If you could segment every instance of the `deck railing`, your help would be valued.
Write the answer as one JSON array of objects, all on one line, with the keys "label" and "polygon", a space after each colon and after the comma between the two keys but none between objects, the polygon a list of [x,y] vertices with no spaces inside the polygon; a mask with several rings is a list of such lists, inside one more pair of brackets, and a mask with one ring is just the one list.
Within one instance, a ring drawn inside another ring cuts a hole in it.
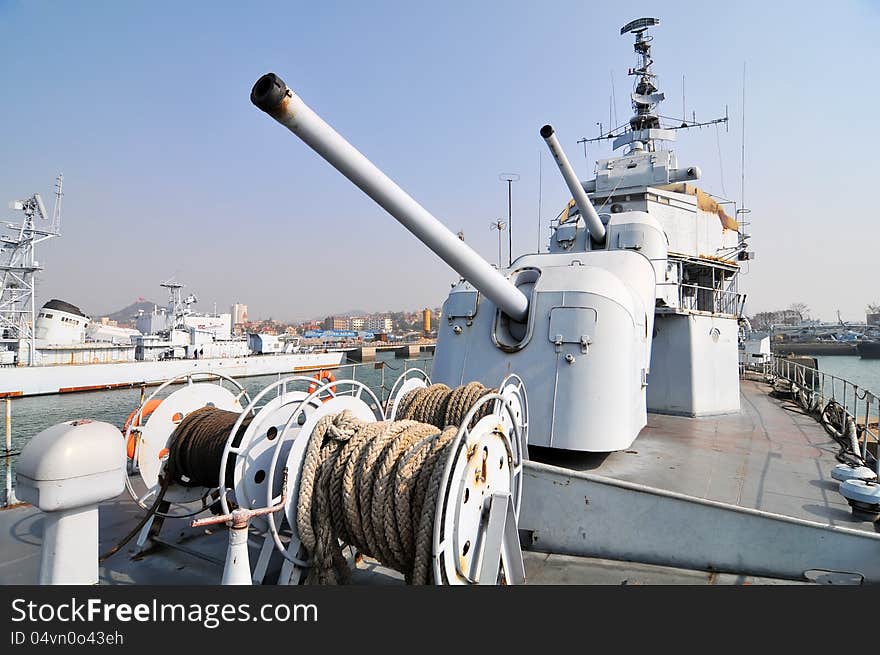
[{"label": "deck railing", "polygon": [[[818,402],[819,412],[829,403],[833,401],[839,404],[845,412],[847,419],[852,419],[858,428],[860,440],[859,446],[861,459],[866,459],[869,447],[876,448],[880,431],[880,399],[874,392],[843,378],[783,357],[772,356],[767,359],[753,364],[741,365],[741,372],[749,371],[759,373],[764,376],[784,380],[801,388],[811,391]],[[875,449],[876,470],[880,476],[880,460]]]}]

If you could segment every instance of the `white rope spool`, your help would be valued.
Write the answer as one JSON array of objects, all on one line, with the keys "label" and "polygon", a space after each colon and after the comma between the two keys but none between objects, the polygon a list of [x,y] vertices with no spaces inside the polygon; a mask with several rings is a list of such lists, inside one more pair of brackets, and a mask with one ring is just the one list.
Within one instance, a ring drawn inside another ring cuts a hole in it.
[{"label": "white rope spool", "polygon": [[[230,513],[225,474],[230,457],[234,458],[233,473],[234,481],[232,489],[235,502],[242,509],[258,509],[267,497],[267,487],[270,478],[268,468],[272,461],[276,443],[292,413],[301,409],[300,420],[304,423],[310,413],[321,406],[321,399],[315,398],[303,406],[303,402],[309,395],[307,388],[315,383],[315,378],[306,376],[293,376],[273,382],[255,395],[231,430],[230,438],[237,434],[245,417],[251,412],[255,415],[236,446],[232,438],[228,439],[222,457],[218,474],[221,482],[220,490],[220,502],[224,514]],[[279,460],[284,462],[291,443],[299,433],[301,427],[298,422],[285,433]],[[270,494],[276,498],[281,492],[281,477],[277,470],[272,478],[275,487]],[[260,405],[274,391],[275,397]]]},{"label": "white rope spool", "polygon": [[[524,445],[521,418],[527,415],[527,404],[523,388],[513,380],[507,394],[495,393],[482,397],[468,412],[460,427],[450,451],[442,478],[435,517],[432,559],[435,580],[448,584],[496,584],[501,558],[508,583],[520,582],[523,577],[519,544],[504,540],[504,531],[515,536],[522,486]],[[473,428],[467,427],[486,403],[494,403],[493,413],[479,420]],[[501,527],[491,524],[499,520],[495,515],[501,511]]]},{"label": "white rope spool", "polygon": [[[150,507],[149,502],[161,489],[160,475],[163,471],[167,460],[167,450],[170,438],[181,421],[193,411],[207,407],[242,413],[242,397],[250,404],[250,400],[244,387],[234,379],[220,373],[198,372],[178,376],[163,383],[141,403],[135,415],[138,421],[132,421],[124,433],[126,443],[134,430],[140,431],[134,456],[137,462],[138,474],[146,490],[140,494],[134,490],[130,477],[126,476],[126,489],[134,501],[146,512]],[[208,506],[208,498],[216,488],[194,487],[185,487],[171,483],[164,494],[164,499],[173,509],[166,511],[154,509],[155,516],[183,518],[196,515]],[[183,387],[174,391],[161,401],[141,426],[133,426],[141,420],[147,406],[168,387],[185,382]],[[223,386],[224,381],[232,384],[232,391]],[[190,506],[196,502],[200,503],[196,510]]]}]

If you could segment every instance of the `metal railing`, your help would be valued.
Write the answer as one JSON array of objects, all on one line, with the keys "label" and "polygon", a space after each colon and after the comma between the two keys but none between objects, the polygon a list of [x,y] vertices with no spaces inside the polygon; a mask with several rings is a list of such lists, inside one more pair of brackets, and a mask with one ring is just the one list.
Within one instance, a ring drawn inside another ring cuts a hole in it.
[{"label": "metal railing", "polygon": [[859,446],[861,459],[866,460],[870,443],[874,449],[875,465],[876,471],[880,476],[880,458],[876,453],[880,420],[880,398],[873,392],[843,378],[786,358],[773,356],[767,359],[753,364],[741,364],[741,373],[748,371],[759,373],[766,378],[771,377],[783,380],[800,388],[810,391],[818,402],[818,411],[821,412],[831,402],[839,403],[845,413],[845,420],[852,419],[858,430],[860,441]]},{"label": "metal railing", "polygon": [[691,284],[679,284],[679,301],[681,309],[717,314],[739,315],[743,295],[734,290],[715,288]]},{"label": "metal railing", "polygon": [[5,490],[1,506],[3,507],[15,504],[18,502],[15,496],[12,481],[12,461],[19,453],[12,450],[11,409],[11,398],[6,397],[4,402],[5,408],[5,447],[3,457],[4,461],[5,481]]}]

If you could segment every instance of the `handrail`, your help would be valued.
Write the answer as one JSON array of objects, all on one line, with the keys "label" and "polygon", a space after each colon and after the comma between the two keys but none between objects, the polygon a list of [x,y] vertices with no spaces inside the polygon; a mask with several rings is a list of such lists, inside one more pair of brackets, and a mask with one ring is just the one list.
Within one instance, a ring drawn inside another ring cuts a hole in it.
[{"label": "handrail", "polygon": [[[820,410],[830,402],[835,401],[843,408],[847,419],[852,419],[861,433],[860,455],[863,460],[867,457],[868,442],[880,443],[880,398],[873,392],[841,377],[786,358],[771,355],[769,360],[752,364],[740,363],[741,373],[749,371],[762,373],[766,377],[772,377],[784,380],[803,389],[809,389],[819,400]],[[880,475],[880,457],[875,457],[876,472]]]}]

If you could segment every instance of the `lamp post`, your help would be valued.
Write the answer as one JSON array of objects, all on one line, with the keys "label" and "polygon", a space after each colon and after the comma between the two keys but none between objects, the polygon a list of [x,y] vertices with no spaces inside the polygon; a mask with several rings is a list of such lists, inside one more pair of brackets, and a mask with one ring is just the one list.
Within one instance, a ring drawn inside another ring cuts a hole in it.
[{"label": "lamp post", "polygon": [[520,175],[515,173],[503,173],[499,175],[499,180],[507,182],[508,188],[508,225],[509,257],[509,265],[512,264],[512,183],[520,179]]},{"label": "lamp post", "polygon": [[489,228],[492,229],[498,230],[498,267],[500,271],[502,267],[502,231],[505,229],[506,225],[501,219],[497,219],[499,220],[494,221],[489,224]]}]

